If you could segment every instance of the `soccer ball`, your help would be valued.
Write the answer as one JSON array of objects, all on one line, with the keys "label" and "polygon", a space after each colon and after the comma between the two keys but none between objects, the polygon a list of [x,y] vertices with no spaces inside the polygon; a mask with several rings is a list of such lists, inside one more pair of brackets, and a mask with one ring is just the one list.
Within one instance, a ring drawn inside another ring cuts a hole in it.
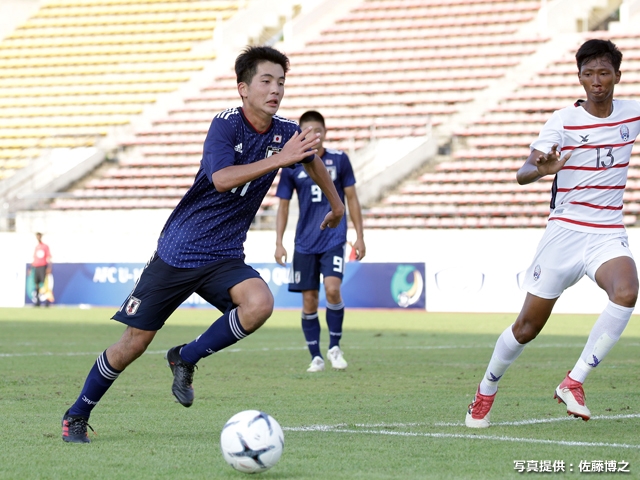
[{"label": "soccer ball", "polygon": [[284,446],[284,434],[279,424],[272,416],[257,410],[246,410],[236,414],[227,421],[222,430],[220,441],[221,450],[226,462],[236,470],[246,473],[256,473],[266,471],[275,465],[280,459]]}]

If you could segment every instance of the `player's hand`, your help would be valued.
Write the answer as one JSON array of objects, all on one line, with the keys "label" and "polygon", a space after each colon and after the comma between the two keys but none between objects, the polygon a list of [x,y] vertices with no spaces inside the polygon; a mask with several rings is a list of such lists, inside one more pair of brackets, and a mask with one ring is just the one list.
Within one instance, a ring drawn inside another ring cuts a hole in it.
[{"label": "player's hand", "polygon": [[295,133],[284,146],[280,152],[272,156],[278,163],[279,168],[287,167],[296,163],[312,155],[316,154],[318,150],[314,147],[320,142],[319,138],[320,134],[313,134],[311,126],[300,133]]},{"label": "player's hand", "polygon": [[535,164],[538,174],[542,177],[548,175],[553,175],[562,169],[571,156],[572,153],[570,152],[561,158],[560,154],[557,150],[558,144],[554,144],[552,147],[550,152],[545,155],[541,155],[535,160]]},{"label": "player's hand", "polygon": [[356,260],[362,260],[366,254],[366,248],[365,244],[363,240],[358,238],[354,243],[353,242],[352,248],[356,253]]},{"label": "player's hand", "polygon": [[286,266],[287,255],[287,251],[286,250],[282,245],[277,245],[276,248],[275,254],[274,256],[277,263],[283,266]]},{"label": "player's hand", "polygon": [[339,224],[343,216],[344,215],[337,215],[331,210],[325,217],[323,221],[320,226],[320,229],[323,230],[328,227],[331,228],[336,228]]}]

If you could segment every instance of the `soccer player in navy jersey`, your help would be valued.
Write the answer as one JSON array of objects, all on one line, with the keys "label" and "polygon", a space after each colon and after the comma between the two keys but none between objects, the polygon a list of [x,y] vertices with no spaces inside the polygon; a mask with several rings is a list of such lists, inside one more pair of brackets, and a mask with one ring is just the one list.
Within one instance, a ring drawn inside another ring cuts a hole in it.
[{"label": "soccer player in navy jersey", "polygon": [[[320,349],[320,324],[318,315],[320,278],[322,274],[326,297],[326,318],[329,334],[329,347],[327,355],[334,369],[343,370],[348,367],[340,346],[344,316],[344,305],[341,294],[341,287],[344,269],[344,252],[347,234],[347,221],[344,217],[336,229],[320,231],[312,226],[322,217],[322,212],[328,208],[328,201],[315,181],[307,173],[301,165],[282,171],[276,194],[280,198],[276,219],[276,243],[275,260],[282,265],[286,265],[287,253],[282,242],[288,219],[290,201],[294,191],[298,192],[299,216],[296,229],[295,244],[289,290],[303,293],[302,328],[312,359],[308,372],[324,371],[325,364]],[[312,110],[304,113],[299,120],[301,128],[310,128],[319,135],[318,154],[330,175],[343,203],[346,196],[348,208],[357,236],[353,246],[358,261],[365,256],[366,249],[363,237],[363,224],[360,204],[356,193],[354,173],[348,157],[343,151],[324,148],[326,130],[324,117],[318,112]]]},{"label": "soccer player in navy jersey", "polygon": [[204,144],[201,165],[193,184],[170,215],[159,237],[157,248],[133,290],[113,318],[127,325],[122,337],[99,356],[88,376],[78,399],[62,417],[62,437],[65,442],[88,443],[88,420],[92,410],[123,370],[143,353],[170,315],[194,292],[224,313],[203,333],[190,343],[171,348],[166,356],[173,375],[172,393],[183,406],[190,407],[194,399],[193,376],[198,361],[235,343],[258,329],[272,314],[273,297],[267,285],[256,271],[244,263],[243,243],[251,223],[278,170],[302,162],[308,175],[316,181],[328,199],[325,215],[315,226],[319,231],[339,226],[344,213],[344,206],[322,161],[317,155],[318,136],[309,130],[302,132],[296,123],[276,115],[284,94],[285,76],[289,66],[288,57],[271,47],[247,47],[236,59],[235,68],[242,107],[225,110],[214,117]]},{"label": "soccer player in navy jersey", "polygon": [[514,324],[508,327],[498,339],[488,366],[466,415],[465,425],[473,429],[490,427],[490,415],[500,379],[525,348],[542,330],[562,292],[587,275],[607,294],[609,302],[593,326],[581,355],[554,392],[554,398],[566,405],[567,413],[587,421],[592,416],[585,402],[583,384],[587,377],[603,360],[618,341],[631,317],[638,295],[638,276],[635,262],[630,251],[622,213],[624,192],[633,144],[640,131],[640,101],[614,99],[614,87],[620,80],[622,54],[610,40],[592,39],[584,43],[576,53],[578,76],[587,98],[555,112],[542,129],[537,140],[531,144],[531,153],[517,173],[518,184],[529,184],[547,175],[554,175],[549,221],[534,258],[524,278],[523,286],[527,291],[523,307]]}]

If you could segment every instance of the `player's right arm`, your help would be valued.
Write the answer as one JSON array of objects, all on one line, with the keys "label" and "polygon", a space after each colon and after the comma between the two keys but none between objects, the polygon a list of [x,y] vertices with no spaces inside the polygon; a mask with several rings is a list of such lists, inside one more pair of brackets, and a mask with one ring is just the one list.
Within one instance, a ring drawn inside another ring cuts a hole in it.
[{"label": "player's right arm", "polygon": [[558,145],[554,144],[549,152],[547,153],[534,149],[529,156],[522,167],[517,171],[516,178],[520,185],[532,183],[547,175],[554,175],[563,168],[566,163],[571,156],[571,152],[562,157],[560,152],[557,149]]},{"label": "player's right arm", "polygon": [[278,264],[285,266],[287,258],[287,252],[283,245],[283,238],[288,219],[290,200],[282,198],[280,198],[276,216],[276,242],[275,259]]},{"label": "player's right arm", "polygon": [[571,155],[570,153],[561,158],[561,153],[564,143],[563,133],[564,129],[561,111],[556,111],[547,121],[541,130],[537,138],[531,145],[531,153],[523,165],[518,171],[516,175],[516,179],[520,185],[524,185],[532,183],[547,175],[554,175],[562,169]]},{"label": "player's right arm", "polygon": [[251,163],[240,165],[230,165],[215,171],[212,175],[212,181],[217,191],[221,192],[225,192],[245,184],[251,181],[275,170],[293,165],[318,152],[313,147],[317,145],[319,141],[318,135],[311,134],[311,127],[306,132],[300,133],[296,132],[284,146],[281,151],[269,157]]}]

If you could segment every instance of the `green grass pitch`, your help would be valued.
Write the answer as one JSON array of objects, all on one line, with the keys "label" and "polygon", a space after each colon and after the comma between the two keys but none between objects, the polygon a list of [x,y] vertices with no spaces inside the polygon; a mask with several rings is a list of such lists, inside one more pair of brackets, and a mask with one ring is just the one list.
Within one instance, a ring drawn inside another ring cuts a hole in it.
[{"label": "green grass pitch", "polygon": [[[158,334],[147,352],[124,372],[94,410],[90,423],[98,433],[89,445],[65,444],[61,439],[60,416],[73,403],[97,355],[120,336],[124,326],[108,319],[114,309],[0,309],[0,413],[4,430],[0,438],[0,479],[73,479],[77,478],[150,479],[244,478],[224,463],[218,445],[221,428],[229,417],[244,409],[260,409],[274,416],[285,430],[285,450],[278,465],[259,476],[270,479],[487,479],[516,478],[640,478],[640,321],[635,315],[617,346],[584,384],[593,418],[587,423],[567,416],[564,407],[552,399],[554,389],[579,356],[596,315],[555,315],[504,376],[492,413],[493,427],[483,430],[469,430],[463,425],[466,408],[485,369],[498,334],[516,318],[511,314],[442,314],[394,310],[378,311],[347,310],[342,347],[350,367],[344,372],[305,373],[310,359],[299,328],[299,311],[277,311],[261,330],[230,348],[201,361],[194,382],[196,401],[189,410],[174,402],[170,389],[172,377],[163,357],[169,347],[192,340],[218,316],[216,311],[179,309]],[[564,462],[566,473],[517,473],[514,460],[534,469]],[[591,469],[611,470],[627,464],[628,473],[580,473],[580,463]],[[327,331],[323,321],[322,351],[327,349]]]}]

